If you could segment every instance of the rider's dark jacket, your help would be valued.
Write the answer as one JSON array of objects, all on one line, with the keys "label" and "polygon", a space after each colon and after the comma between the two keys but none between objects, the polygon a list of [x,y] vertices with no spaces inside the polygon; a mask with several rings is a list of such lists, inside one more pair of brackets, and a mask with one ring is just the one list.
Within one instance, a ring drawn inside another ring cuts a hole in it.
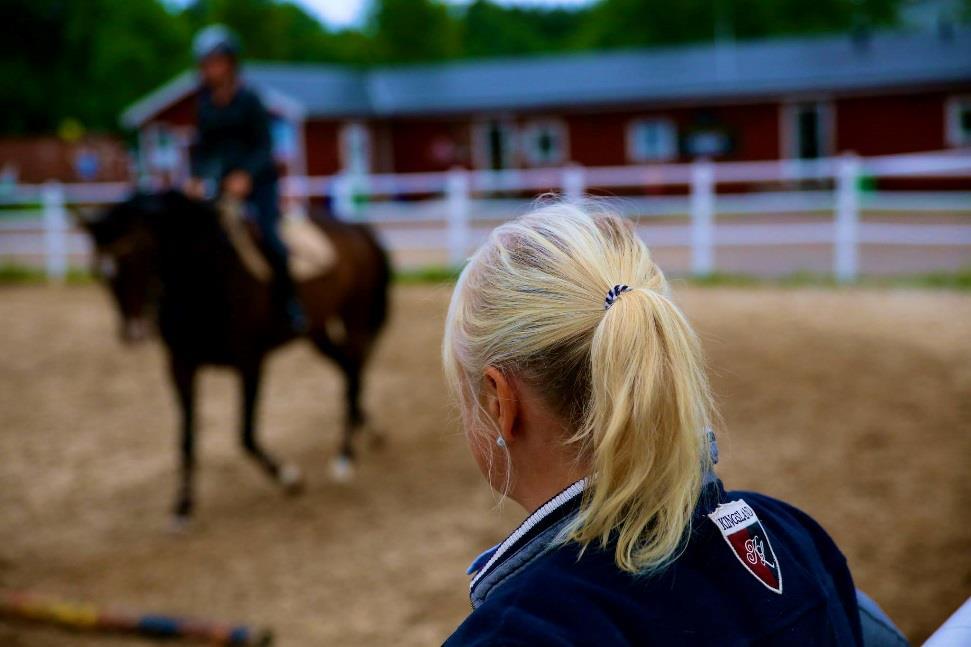
[{"label": "rider's dark jacket", "polygon": [[685,548],[669,566],[657,574],[636,576],[622,571],[614,564],[613,545],[604,550],[591,545],[584,553],[573,543],[558,543],[553,540],[579,509],[583,482],[573,485],[530,516],[516,532],[473,564],[474,577],[470,592],[474,611],[446,642],[446,646],[537,647],[648,645],[834,645],[861,645],[861,628],[854,587],[845,559],[824,530],[806,514],[778,500],[753,492],[728,492],[713,477],[701,493]]},{"label": "rider's dark jacket", "polygon": [[260,98],[249,88],[241,86],[227,105],[216,105],[207,89],[203,88],[199,96],[197,135],[190,152],[191,160],[191,171],[193,176],[218,183],[229,173],[235,170],[245,171],[251,176],[255,190],[268,184],[276,184],[277,172],[273,157],[270,117]]}]

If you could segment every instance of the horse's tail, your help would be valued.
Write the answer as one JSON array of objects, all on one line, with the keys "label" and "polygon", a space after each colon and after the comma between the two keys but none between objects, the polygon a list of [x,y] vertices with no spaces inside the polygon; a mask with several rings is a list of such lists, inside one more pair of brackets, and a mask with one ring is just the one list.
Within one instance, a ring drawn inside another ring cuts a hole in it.
[{"label": "horse's tail", "polygon": [[369,325],[374,332],[379,331],[387,320],[389,311],[390,288],[392,280],[392,269],[390,259],[386,249],[381,245],[372,229],[366,225],[359,225],[367,243],[372,250],[376,261],[376,288],[370,291],[371,305],[369,309],[370,316]]}]

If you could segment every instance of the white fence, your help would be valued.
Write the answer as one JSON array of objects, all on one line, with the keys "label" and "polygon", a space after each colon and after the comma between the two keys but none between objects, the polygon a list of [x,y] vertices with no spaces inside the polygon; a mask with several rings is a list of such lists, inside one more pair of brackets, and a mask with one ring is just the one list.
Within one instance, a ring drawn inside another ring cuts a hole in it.
[{"label": "white fence", "polygon": [[[637,194],[612,198],[618,210],[637,219],[639,229],[654,249],[683,248],[690,254],[689,272],[703,276],[719,270],[717,249],[799,246],[831,247],[830,270],[841,282],[855,279],[860,271],[860,251],[867,246],[900,246],[955,251],[964,262],[971,262],[971,191],[861,191],[860,178],[887,179],[946,178],[971,189],[971,149],[947,152],[864,158],[846,156],[809,161],[728,162],[609,167],[578,167],[497,171],[455,170],[443,173],[377,174],[364,176],[290,177],[284,182],[284,193],[293,199],[329,198],[338,217],[372,223],[395,254],[419,251],[440,253],[441,261],[458,265],[496,223],[525,211],[529,201],[520,196],[553,191],[575,200],[589,191]],[[63,279],[70,263],[91,254],[87,239],[73,226],[67,210],[75,205],[103,205],[123,199],[132,189],[124,184],[51,184],[17,185],[0,193],[0,263],[23,255],[41,257],[50,279]],[[862,214],[913,214],[908,222],[870,222]],[[926,222],[934,214],[946,215],[945,222]]]}]

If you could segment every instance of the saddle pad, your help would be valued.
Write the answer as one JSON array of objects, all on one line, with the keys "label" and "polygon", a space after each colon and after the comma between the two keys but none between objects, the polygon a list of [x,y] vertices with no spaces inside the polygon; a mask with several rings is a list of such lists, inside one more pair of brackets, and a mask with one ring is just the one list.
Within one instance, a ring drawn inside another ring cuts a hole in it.
[{"label": "saddle pad", "polygon": [[[321,229],[308,220],[300,210],[291,209],[285,213],[279,225],[281,237],[289,252],[289,268],[295,281],[308,280],[325,273],[333,267],[337,259],[336,250],[332,242]],[[218,204],[221,222],[246,269],[257,279],[266,282],[272,277],[272,270],[257,242],[245,222],[243,208],[238,202],[223,200]]]},{"label": "saddle pad", "polygon": [[321,228],[314,224],[302,213],[292,210],[284,214],[281,224],[281,236],[289,251],[289,264],[291,273],[295,280],[307,280],[328,272],[337,262],[336,248]]}]

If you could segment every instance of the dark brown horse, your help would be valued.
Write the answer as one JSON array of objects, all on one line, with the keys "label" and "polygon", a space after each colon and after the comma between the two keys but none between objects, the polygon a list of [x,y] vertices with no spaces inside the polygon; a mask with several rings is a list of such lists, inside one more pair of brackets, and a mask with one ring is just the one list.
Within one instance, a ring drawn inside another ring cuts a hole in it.
[{"label": "dark brown horse", "polygon": [[[209,204],[190,200],[177,191],[157,194],[140,193],[96,216],[82,220],[94,240],[97,254],[96,268],[110,288],[121,316],[121,335],[128,341],[143,337],[155,324],[167,348],[170,374],[181,408],[181,479],[174,511],[178,522],[189,520],[193,507],[195,379],[200,367],[211,365],[231,367],[239,374],[242,394],[241,443],[248,456],[290,492],[300,488],[301,476],[295,466],[282,464],[263,449],[256,436],[256,412],[264,360],[268,353],[295,338],[267,282],[256,279],[245,267],[222,226],[216,209]],[[390,270],[387,256],[367,227],[324,217],[312,220],[327,234],[337,250],[337,264],[321,276],[299,284],[299,294],[310,324],[306,335],[321,353],[334,360],[346,379],[346,417],[339,453],[334,462],[335,476],[349,477],[354,456],[352,440],[366,422],[360,403],[363,369],[386,317]]]}]

